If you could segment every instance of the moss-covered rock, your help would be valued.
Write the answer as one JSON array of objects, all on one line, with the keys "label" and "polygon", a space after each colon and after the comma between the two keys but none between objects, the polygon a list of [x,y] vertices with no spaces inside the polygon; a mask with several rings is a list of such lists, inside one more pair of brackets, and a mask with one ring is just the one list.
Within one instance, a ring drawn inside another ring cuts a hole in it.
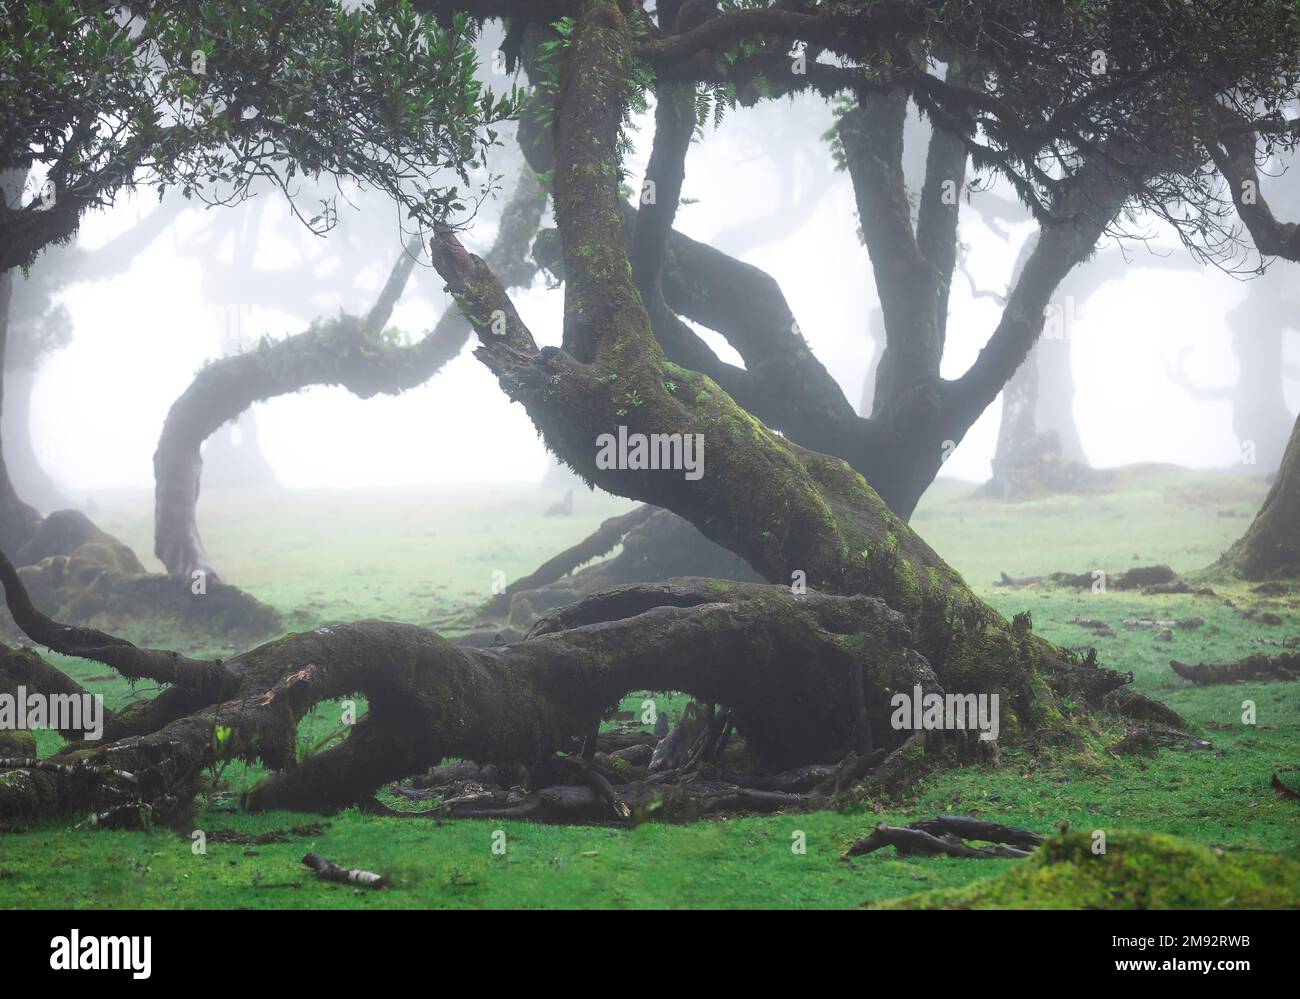
[{"label": "moss-covered rock", "polygon": [[1300,862],[1274,854],[1231,854],[1162,834],[1130,831],[1106,831],[1105,853],[1094,854],[1091,831],[1078,831],[1051,838],[1028,859],[1000,875],[954,889],[909,896],[879,904],[884,908],[919,909],[1018,908],[1197,909],[1244,908],[1300,908]]}]

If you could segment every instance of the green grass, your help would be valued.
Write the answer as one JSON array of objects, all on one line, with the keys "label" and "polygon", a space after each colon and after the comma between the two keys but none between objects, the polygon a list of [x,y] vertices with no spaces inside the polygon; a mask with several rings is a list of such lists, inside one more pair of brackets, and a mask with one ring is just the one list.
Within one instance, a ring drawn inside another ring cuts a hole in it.
[{"label": "green grass", "polygon": [[[1104,896],[1120,904],[1212,904],[1226,877],[1242,884],[1238,904],[1300,904],[1295,877],[1278,877],[1268,893],[1253,893],[1262,865],[1300,860],[1298,807],[1268,789],[1272,771],[1300,786],[1300,684],[1254,684],[1195,689],[1171,673],[1167,661],[1233,659],[1258,648],[1251,640],[1300,634],[1297,597],[1263,598],[1240,584],[1211,583],[1240,608],[1266,607],[1284,618],[1281,626],[1258,625],[1217,599],[992,587],[999,572],[1024,575],[1166,563],[1183,573],[1201,569],[1241,532],[1266,491],[1263,481],[1151,467],[1122,472],[1110,493],[1004,503],[970,498],[970,489],[942,482],[924,501],[913,524],[1004,615],[1029,609],[1038,632],[1065,645],[1096,644],[1103,664],[1134,672],[1135,686],[1178,709],[1212,750],[1164,750],[1155,758],[1112,756],[1097,747],[1038,756],[1004,750],[1001,769],[971,766],[928,777],[887,810],[778,816],[620,830],[373,818],[349,811],[325,820],[286,813],[246,816],[231,809],[234,794],[217,795],[195,826],[252,835],[324,821],[319,832],[264,846],[213,841],[197,856],[188,837],[165,830],[135,833],[106,832],[51,823],[0,838],[0,906],[434,907],[713,906],[840,907],[924,894],[943,905],[1094,904]],[[425,623],[489,594],[493,571],[519,576],[630,504],[582,492],[572,519],[544,519],[540,513],[553,498],[531,490],[475,488],[474,492],[206,494],[200,516],[211,556],[227,578],[289,613],[294,628],[368,615]],[[839,854],[880,820],[901,823],[942,810],[960,811],[1049,833],[1067,820],[1076,833],[1104,829],[1111,843],[1156,843],[1180,864],[1199,864],[1208,854],[1131,835],[1130,830],[1169,834],[1232,859],[1202,895],[1129,885],[1122,862],[1077,891],[1021,862],[897,858],[890,849],[844,862]],[[396,887],[377,894],[319,882],[298,863],[307,850],[391,875]],[[149,497],[127,495],[101,509],[98,520],[141,553],[151,550]],[[114,708],[141,694],[96,664],[56,659]],[[1166,643],[1121,625],[1126,617],[1194,617],[1207,623]],[[303,742],[315,742],[335,728],[338,706],[326,705],[304,723]],[[1118,634],[1101,640],[1068,620],[1077,616],[1105,618]],[[260,773],[231,767],[224,775],[232,793],[250,784]],[[1242,724],[1242,704],[1256,705],[1257,725]],[[505,832],[505,855],[492,852],[492,834]],[[53,752],[59,737],[41,733],[42,752]],[[806,854],[791,851],[794,833],[806,836]]]}]

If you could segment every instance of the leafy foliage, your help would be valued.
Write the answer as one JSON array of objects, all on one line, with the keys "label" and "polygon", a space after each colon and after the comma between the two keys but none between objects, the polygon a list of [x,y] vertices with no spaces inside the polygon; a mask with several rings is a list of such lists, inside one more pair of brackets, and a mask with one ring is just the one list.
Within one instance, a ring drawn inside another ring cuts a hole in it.
[{"label": "leafy foliage", "polygon": [[[68,238],[85,209],[111,204],[118,191],[144,185],[178,190],[214,204],[248,198],[259,180],[281,187],[302,220],[321,233],[335,221],[332,202],[307,219],[294,202],[296,178],[351,178],[389,193],[417,225],[428,226],[466,209],[461,190],[497,139],[492,126],[516,113],[517,92],[498,97],[475,80],[476,61],[469,19],[459,14],[448,29],[416,11],[407,0],[371,0],[359,6],[326,0],[105,4],[89,0],[13,3],[0,28],[0,171],[47,171],[52,204],[31,204],[5,214],[6,227],[21,234],[36,230],[3,265],[27,264],[47,241]],[[32,216],[44,209],[45,226]]]}]

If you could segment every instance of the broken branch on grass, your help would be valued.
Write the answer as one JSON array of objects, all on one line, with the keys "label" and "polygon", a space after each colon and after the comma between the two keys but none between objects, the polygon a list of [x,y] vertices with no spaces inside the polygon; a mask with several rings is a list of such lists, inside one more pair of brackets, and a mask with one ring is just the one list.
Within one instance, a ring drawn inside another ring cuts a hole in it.
[{"label": "broken branch on grass", "polygon": [[391,882],[387,877],[373,872],[360,869],[346,869],[316,853],[308,853],[302,859],[302,863],[314,871],[321,880],[362,886],[377,889],[381,889],[390,886]]}]

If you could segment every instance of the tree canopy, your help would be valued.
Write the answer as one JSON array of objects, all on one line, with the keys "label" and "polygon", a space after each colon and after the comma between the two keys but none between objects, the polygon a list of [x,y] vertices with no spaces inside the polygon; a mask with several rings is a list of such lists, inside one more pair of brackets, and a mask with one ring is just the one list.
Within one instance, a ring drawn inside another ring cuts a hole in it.
[{"label": "tree canopy", "polygon": [[428,226],[466,208],[474,193],[461,190],[496,138],[492,127],[515,113],[515,94],[496,96],[479,84],[468,18],[459,15],[441,26],[402,0],[382,0],[358,7],[333,0],[104,3],[87,0],[7,4],[0,39],[6,62],[0,72],[0,171],[34,172],[38,191],[24,204],[4,204],[0,222],[5,239],[0,270],[29,265],[44,246],[70,238],[86,210],[111,204],[120,191],[145,186],[172,188],[215,204],[243,200],[261,178],[283,189],[299,218],[319,232],[332,227],[335,212],[329,200],[312,209],[295,204],[296,178],[354,179],[387,192],[416,226]]}]

